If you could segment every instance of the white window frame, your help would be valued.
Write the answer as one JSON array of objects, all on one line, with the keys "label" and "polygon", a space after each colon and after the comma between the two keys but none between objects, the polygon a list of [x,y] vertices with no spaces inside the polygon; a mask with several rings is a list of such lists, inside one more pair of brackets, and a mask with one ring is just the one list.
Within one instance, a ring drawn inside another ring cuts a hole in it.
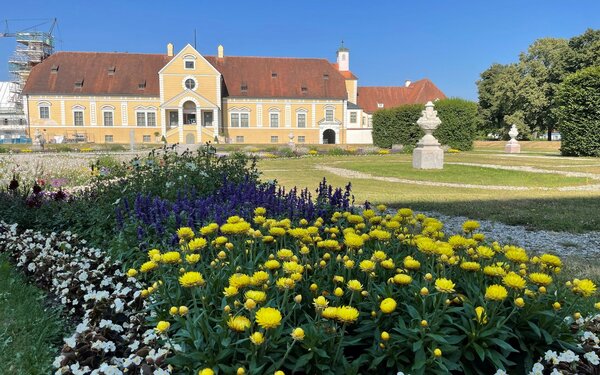
[{"label": "white window frame", "polygon": [[279,141],[278,136],[271,136],[271,142],[269,143],[277,143],[275,144],[279,143]]},{"label": "white window frame", "polygon": [[236,135],[235,142],[236,143],[244,143],[244,136],[242,136],[238,135],[237,137]]},{"label": "white window frame", "polygon": [[145,143],[150,143],[152,140],[151,135],[142,135],[142,142]]},{"label": "white window frame", "polygon": [[[115,108],[112,106],[104,106],[101,108],[102,116],[102,120],[103,126],[113,127],[114,126],[115,116],[115,112],[114,114]],[[106,113],[110,113],[111,115],[111,120],[112,124],[111,125],[107,125],[106,123],[106,119],[105,115]]]},{"label": "white window frame", "polygon": [[298,143],[306,143],[306,141],[305,136],[298,136]]},{"label": "white window frame", "polygon": [[[85,126],[85,107],[84,107],[80,105],[77,105],[72,107],[72,111],[73,125],[76,126]],[[81,114],[81,119],[82,123],[80,125],[76,124],[75,114],[80,112],[82,115]]]},{"label": "white window frame", "polygon": [[[136,125],[138,127],[156,127],[158,126],[157,121],[156,110],[140,109],[139,109],[135,111]],[[154,115],[154,125],[149,125],[149,120],[148,122],[149,117],[149,113]],[[143,124],[139,124],[139,114],[143,114]]]},{"label": "white window frame", "polygon": [[356,111],[351,111],[350,114],[349,118],[349,122],[352,124],[357,124],[358,120],[358,115]]},{"label": "white window frame", "polygon": [[[195,70],[195,66],[196,56],[192,55],[185,55],[183,58],[183,64],[184,70]],[[193,67],[191,68],[189,68],[185,65],[189,62],[191,62],[193,63]]]},{"label": "white window frame", "polygon": [[[277,108],[273,108],[269,110],[269,127],[274,128],[279,128],[280,120],[280,110]],[[278,116],[276,117],[277,121],[276,126],[273,126],[273,115],[274,115]]]},{"label": "white window frame", "polygon": [[[183,78],[182,83],[182,87],[184,90],[188,90],[195,91],[198,89],[198,82],[196,78],[192,76],[187,76]],[[192,89],[187,88],[186,83],[186,82],[189,78],[190,79],[194,81],[194,88]]]},{"label": "white window frame", "polygon": [[[249,128],[250,126],[250,110],[244,107],[245,108],[233,108],[229,111],[230,113],[229,121],[230,127],[241,128]],[[247,121],[245,126],[243,126],[242,118],[243,116],[247,117]],[[234,117],[236,117],[238,121],[234,121]],[[237,126],[233,124],[237,122]]]},{"label": "white window frame", "polygon": [[[104,142],[107,143],[113,143],[114,141],[114,136],[112,135],[105,135],[104,138]],[[107,137],[110,137],[110,139],[109,141]]]},{"label": "white window frame", "polygon": [[[335,107],[331,106],[328,106],[324,107],[324,118],[325,122],[334,122],[335,120]],[[327,117],[329,111],[331,113],[331,117],[330,121]]]},{"label": "white window frame", "polygon": [[[50,111],[51,103],[46,101],[43,101],[38,103],[38,110],[39,118],[47,120],[50,119]],[[47,117],[42,117],[42,113],[41,112],[42,108],[45,108],[47,111]]]},{"label": "white window frame", "polygon": [[[307,115],[308,111],[303,109],[301,109],[296,111],[296,127],[299,128],[306,128],[307,126],[308,117]],[[299,119],[302,114],[304,117],[304,126],[300,126],[300,122]]]}]

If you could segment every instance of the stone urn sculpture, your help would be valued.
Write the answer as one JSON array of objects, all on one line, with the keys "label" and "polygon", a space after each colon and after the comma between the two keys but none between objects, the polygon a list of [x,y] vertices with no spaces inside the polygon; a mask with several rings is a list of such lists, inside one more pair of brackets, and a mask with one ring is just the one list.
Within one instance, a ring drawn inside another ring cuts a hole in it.
[{"label": "stone urn sculpture", "polygon": [[425,106],[425,110],[422,111],[422,115],[417,122],[420,128],[424,130],[425,134],[419,141],[413,152],[413,168],[418,169],[443,169],[443,164],[444,154],[439,142],[432,134],[437,129],[441,122],[437,115],[437,111],[434,110],[434,105],[430,100]]},{"label": "stone urn sculpture", "polygon": [[294,139],[294,135],[293,132],[290,132],[288,135],[289,140],[288,145],[289,147],[293,149],[295,148],[295,144],[293,140]]},{"label": "stone urn sculpture", "polygon": [[505,153],[520,153],[520,145],[516,139],[519,133],[517,128],[515,124],[514,123],[511,127],[510,131],[508,133],[511,139],[509,140],[505,146]]}]

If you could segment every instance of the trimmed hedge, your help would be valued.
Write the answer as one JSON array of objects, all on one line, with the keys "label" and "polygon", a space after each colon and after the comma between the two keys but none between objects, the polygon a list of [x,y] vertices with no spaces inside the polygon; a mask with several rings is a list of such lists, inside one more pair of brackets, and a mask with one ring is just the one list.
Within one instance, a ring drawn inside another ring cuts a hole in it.
[{"label": "trimmed hedge", "polygon": [[[434,132],[434,136],[443,144],[459,150],[472,150],[475,137],[478,119],[477,103],[457,98],[450,98],[437,101],[435,107],[442,122],[439,128]],[[394,144],[401,144],[409,147],[414,146],[424,134],[416,123],[425,105],[417,104],[376,111],[373,116],[373,139],[375,146],[389,148]]]},{"label": "trimmed hedge", "polygon": [[560,84],[557,96],[558,107],[557,112],[562,140],[561,145],[561,154],[568,156],[600,156],[600,66],[594,66],[579,71],[570,75]]}]

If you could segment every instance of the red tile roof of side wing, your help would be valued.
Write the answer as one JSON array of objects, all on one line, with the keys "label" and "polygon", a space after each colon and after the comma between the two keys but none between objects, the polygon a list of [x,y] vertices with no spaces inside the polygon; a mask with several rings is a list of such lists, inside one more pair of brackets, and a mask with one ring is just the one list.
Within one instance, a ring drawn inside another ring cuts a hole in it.
[{"label": "red tile roof of side wing", "polygon": [[[22,93],[29,94],[95,95],[118,95],[159,97],[159,82],[158,71],[173,58],[162,54],[113,53],[95,52],[57,52],[33,68]],[[84,83],[80,89],[75,86],[75,82],[83,79]],[[109,67],[115,67],[114,75],[109,74]],[[146,87],[140,90],[140,83],[145,83]],[[56,72],[52,72],[53,67],[59,68]]]},{"label": "red tile roof of side wing", "polygon": [[[286,58],[227,56],[220,58],[213,56],[204,56],[222,74],[225,82],[227,97],[283,98],[342,99],[347,99],[344,77],[325,59],[305,58]],[[241,89],[243,83],[247,90]]]},{"label": "red tile roof of side wing", "polygon": [[378,103],[382,103],[386,109],[408,104],[424,104],[428,101],[432,101],[436,99],[442,99],[446,98],[444,93],[428,79],[423,79],[412,83],[407,87],[403,86],[397,87],[358,87],[358,106],[362,108],[365,112],[372,113],[379,109]]}]

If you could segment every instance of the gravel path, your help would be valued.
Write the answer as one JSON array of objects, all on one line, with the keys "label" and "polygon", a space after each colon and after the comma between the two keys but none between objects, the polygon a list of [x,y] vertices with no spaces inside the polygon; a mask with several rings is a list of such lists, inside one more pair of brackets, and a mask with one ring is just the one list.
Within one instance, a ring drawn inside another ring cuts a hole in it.
[{"label": "gravel path", "polygon": [[559,170],[541,169],[528,166],[510,166],[491,164],[470,163],[464,162],[450,162],[446,164],[462,165],[469,166],[473,166],[494,169],[504,170],[523,171],[532,173],[551,174],[556,174],[565,176],[570,177],[579,177],[588,178],[596,180],[600,180],[600,175],[592,173],[563,171]]},{"label": "gravel path", "polygon": [[[561,255],[570,255],[587,256],[592,255],[600,257],[600,231],[577,234],[563,232],[545,231],[531,231],[522,226],[513,226],[486,220],[478,220],[482,227],[477,231],[485,234],[487,238],[497,241],[503,245],[510,244],[519,246],[533,252],[549,252]],[[435,212],[423,212],[425,215],[437,218],[443,222],[446,234],[462,233],[462,224],[469,218],[448,216]]]}]

